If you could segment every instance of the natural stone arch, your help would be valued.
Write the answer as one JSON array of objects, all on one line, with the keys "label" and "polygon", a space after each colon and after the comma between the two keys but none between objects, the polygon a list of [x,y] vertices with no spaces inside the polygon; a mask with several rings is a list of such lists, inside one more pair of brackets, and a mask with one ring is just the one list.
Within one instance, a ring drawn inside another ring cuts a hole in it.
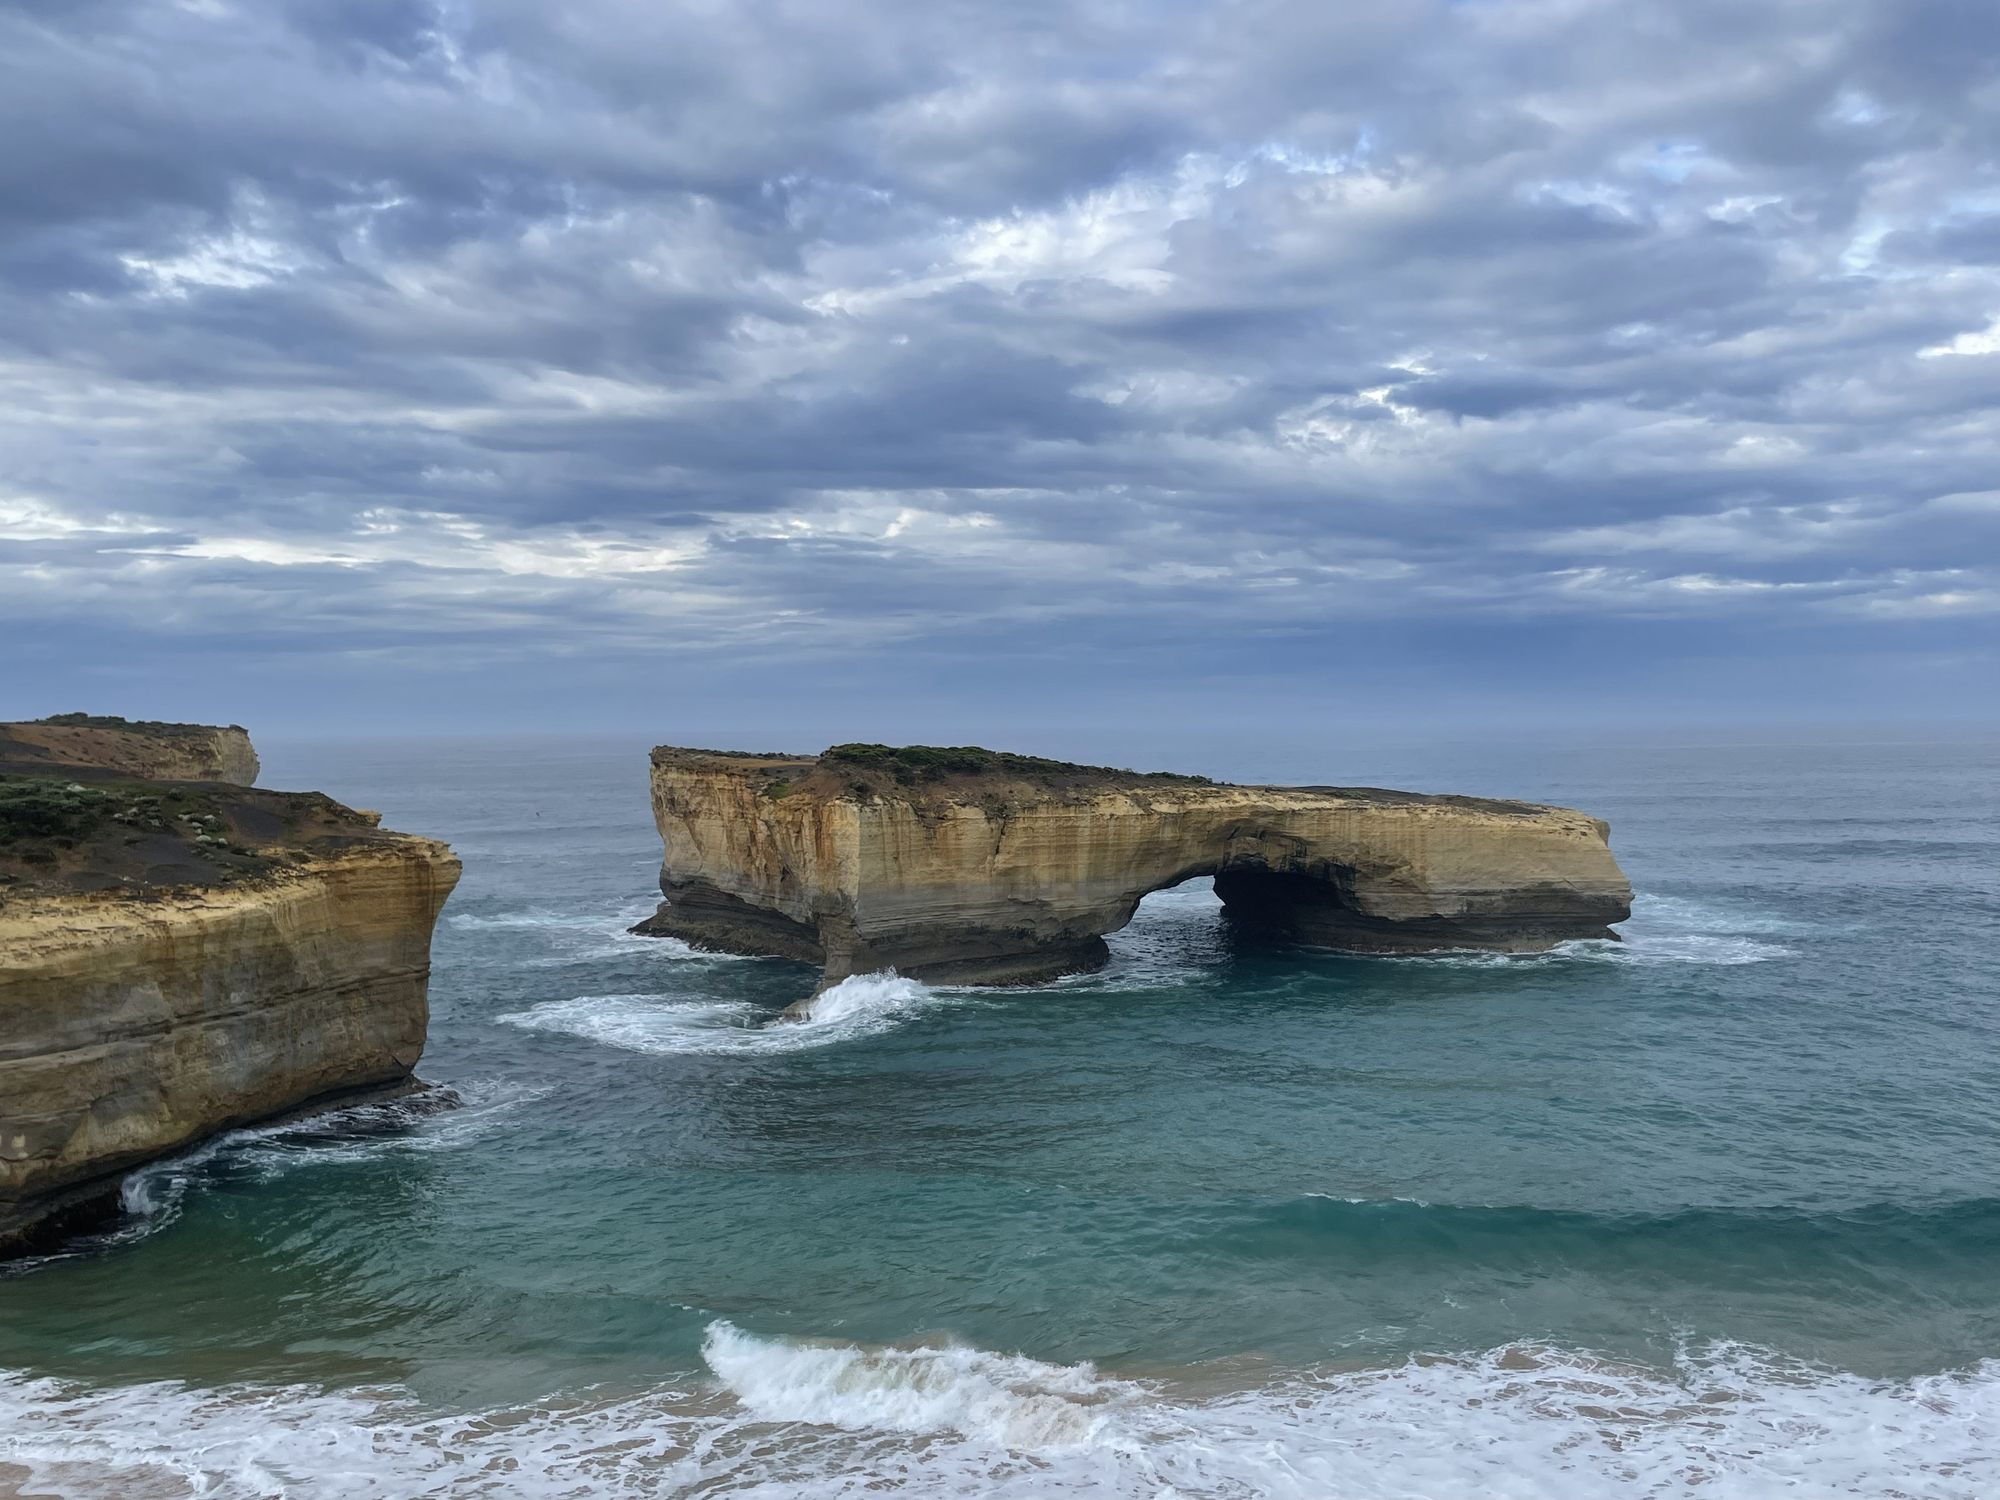
[{"label": "natural stone arch", "polygon": [[1525,803],[1352,788],[1246,787],[1037,762],[980,751],[921,752],[946,764],[881,747],[846,747],[875,756],[774,757],[663,748],[654,752],[653,803],[665,850],[660,913],[638,928],[729,951],[776,954],[821,963],[825,981],[886,968],[938,982],[1014,984],[1095,967],[1107,957],[1104,935],[1125,926],[1145,895],[1207,873],[1234,913],[1297,940],[1358,951],[1401,953],[1462,946],[1528,952],[1574,937],[1615,937],[1608,925],[1629,916],[1630,889],[1607,848],[1607,825],[1580,812]]}]

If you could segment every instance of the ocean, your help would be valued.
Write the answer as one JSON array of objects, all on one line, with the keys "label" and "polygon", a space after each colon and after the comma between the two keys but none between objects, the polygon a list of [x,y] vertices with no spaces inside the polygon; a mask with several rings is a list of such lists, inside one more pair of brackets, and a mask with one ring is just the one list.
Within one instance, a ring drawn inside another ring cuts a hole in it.
[{"label": "ocean", "polygon": [[1386,785],[1558,801],[1605,816],[1639,897],[1623,944],[1573,943],[1547,955],[1367,959],[1257,945],[1230,932],[1203,880],[1148,898],[1103,972],[1016,991],[937,990],[888,974],[851,979],[822,996],[805,1025],[770,1024],[813,985],[811,969],[626,935],[654,907],[658,857],[638,740],[265,744],[265,785],[318,788],[456,846],[466,867],[436,940],[426,1097],[228,1137],[135,1176],[119,1226],[0,1275],[0,1490],[88,1497],[1096,1496],[1372,1500],[1845,1497],[1980,1500],[2000,1484],[2000,743],[1477,744],[1224,748],[1165,763],[1237,779]]}]

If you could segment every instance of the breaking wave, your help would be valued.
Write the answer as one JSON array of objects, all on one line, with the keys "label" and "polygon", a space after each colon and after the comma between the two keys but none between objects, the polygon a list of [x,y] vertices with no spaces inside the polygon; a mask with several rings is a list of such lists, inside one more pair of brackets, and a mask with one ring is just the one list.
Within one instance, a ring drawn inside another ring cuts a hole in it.
[{"label": "breaking wave", "polygon": [[916,981],[885,972],[850,977],[817,995],[799,1020],[774,1018],[768,1008],[751,1002],[672,998],[643,994],[586,995],[497,1016],[499,1022],[529,1030],[560,1033],[631,1051],[652,1054],[752,1056],[807,1050],[882,1032],[945,1000],[942,996]]},{"label": "breaking wave", "polygon": [[748,1412],[761,1420],[913,1434],[950,1433],[1006,1450],[1045,1454],[1085,1448],[1107,1439],[1117,1446],[1116,1413],[1142,1396],[1143,1386],[1104,1378],[1089,1364],[1066,1367],[963,1347],[866,1349],[858,1346],[803,1343],[757,1338],[719,1320],[708,1328],[702,1352],[712,1370]]},{"label": "breaking wave", "polygon": [[325,1110],[300,1119],[227,1131],[184,1151],[134,1169],[120,1184],[120,1219],[106,1230],[79,1236],[53,1252],[9,1263],[0,1274],[20,1274],[48,1264],[142,1240],[178,1220],[190,1195],[224,1172],[238,1179],[268,1181],[295,1169],[455,1150],[472,1144],[496,1125],[500,1116],[547,1094],[549,1090],[476,1082],[456,1087],[431,1086],[397,1098],[361,1102]]},{"label": "breaking wave", "polygon": [[167,1383],[98,1388],[0,1373],[0,1462],[75,1500],[137,1495],[333,1500],[362,1494],[503,1497],[726,1495],[1103,1496],[1119,1500],[1390,1500],[1448,1500],[1502,1494],[1549,1500],[1757,1500],[1778,1493],[1809,1500],[1895,1495],[1907,1500],[1978,1500],[1991,1494],[2000,1442],[2000,1363],[1907,1380],[1872,1380],[1730,1343],[1685,1350],[1670,1369],[1640,1369],[1553,1347],[1519,1344],[1474,1355],[1297,1375],[1253,1389],[1199,1393],[965,1347],[884,1348],[760,1338],[718,1321],[703,1349],[716,1381],[471,1413],[439,1412],[396,1390],[331,1394],[306,1387],[204,1389]]}]

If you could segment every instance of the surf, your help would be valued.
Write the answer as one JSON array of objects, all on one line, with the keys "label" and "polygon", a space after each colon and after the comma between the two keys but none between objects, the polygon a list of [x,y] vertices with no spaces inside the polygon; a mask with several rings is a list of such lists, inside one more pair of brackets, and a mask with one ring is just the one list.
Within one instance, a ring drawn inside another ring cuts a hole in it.
[{"label": "surf", "polygon": [[756,1002],[628,993],[578,996],[496,1016],[496,1022],[530,1031],[561,1034],[636,1053],[659,1055],[758,1057],[806,1051],[881,1034],[946,1002],[946,996],[916,981],[886,972],[852,976],[820,992],[796,1015],[777,1016]]},{"label": "surf", "polygon": [[306,1385],[204,1387],[175,1381],[95,1386],[0,1371],[0,1462],[75,1500],[146,1494],[337,1500],[359,1494],[490,1494],[539,1500],[583,1494],[620,1499],[692,1492],[815,1499],[870,1491],[936,1498],[1101,1496],[1116,1500],[1326,1500],[1453,1500],[1466,1495],[1522,1495],[1544,1500],[1763,1500],[1776,1492],[1811,1500],[1878,1500],[1887,1474],[1904,1500],[1985,1500],[2000,1447],[2000,1362],[1904,1380],[1874,1380],[1735,1343],[1688,1346],[1664,1367],[1637,1367],[1559,1346],[1520,1343],[1375,1367],[1299,1371],[1242,1389],[1124,1378],[1097,1369],[954,1345],[879,1346],[758,1336],[720,1319],[709,1326],[702,1374],[627,1393],[587,1392],[463,1414],[437,1410],[398,1388],[333,1392]]}]

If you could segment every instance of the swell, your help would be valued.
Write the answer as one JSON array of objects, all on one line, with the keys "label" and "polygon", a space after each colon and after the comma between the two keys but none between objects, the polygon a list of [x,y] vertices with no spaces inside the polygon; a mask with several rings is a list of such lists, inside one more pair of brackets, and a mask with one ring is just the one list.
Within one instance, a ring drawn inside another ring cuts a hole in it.
[{"label": "swell", "polygon": [[103,1253],[150,1237],[177,1222],[190,1196],[230,1177],[270,1181],[298,1167],[345,1164],[469,1147],[499,1121],[495,1118],[547,1092],[478,1082],[456,1087],[421,1085],[409,1093],[325,1105],[225,1131],[161,1159],[138,1166],[114,1177],[119,1214],[108,1226],[72,1236],[45,1252],[0,1264],[0,1279],[25,1275],[62,1262]]},{"label": "swell", "polygon": [[1686,1269],[1726,1262],[1736,1278],[1762,1273],[1793,1280],[1852,1281],[1865,1273],[1913,1276],[1960,1273],[1981,1278],[1990,1274],[1993,1246],[2000,1243],[2000,1198],[1979,1197],[1921,1205],[1878,1203],[1837,1209],[1692,1207],[1666,1213],[1611,1213],[1518,1206],[1437,1205],[1406,1199],[1360,1200],[1309,1193],[1294,1199],[1200,1216],[1190,1228],[1208,1250],[1252,1259],[1337,1256],[1346,1264],[1392,1263],[1407,1269],[1426,1261],[1492,1270],[1605,1265]]}]

